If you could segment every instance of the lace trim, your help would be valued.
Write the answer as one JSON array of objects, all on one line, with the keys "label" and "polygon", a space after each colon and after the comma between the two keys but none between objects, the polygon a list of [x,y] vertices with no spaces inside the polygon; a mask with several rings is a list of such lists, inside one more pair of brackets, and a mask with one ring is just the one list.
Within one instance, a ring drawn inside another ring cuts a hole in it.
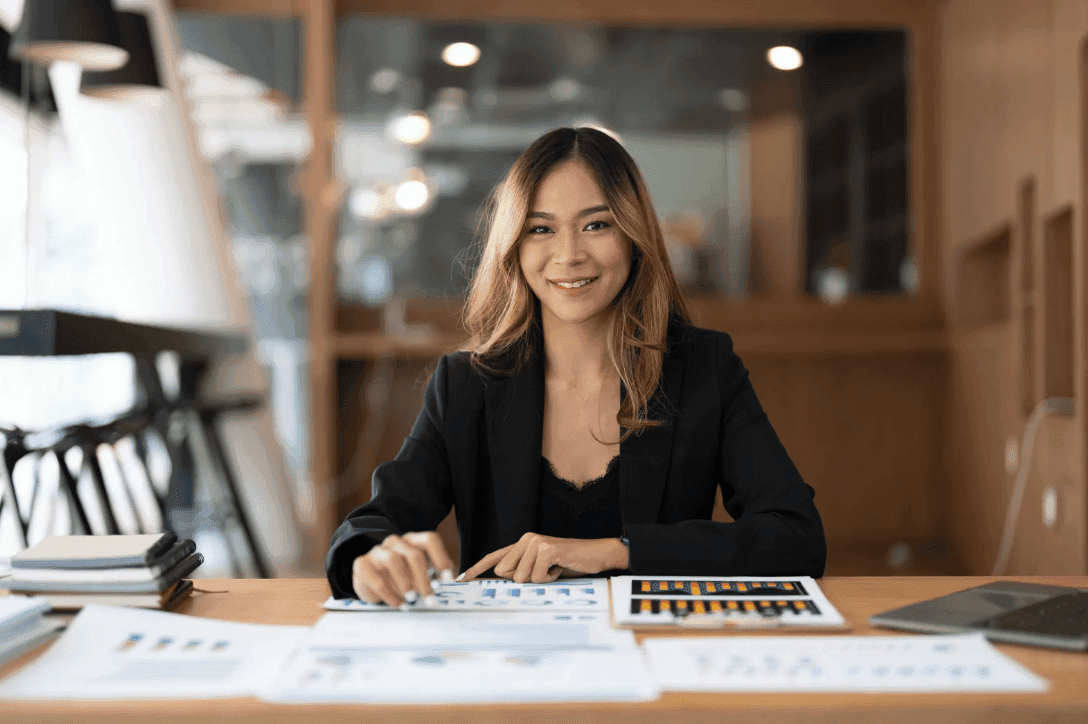
[{"label": "lace trim", "polygon": [[601,482],[611,474],[619,458],[619,455],[614,456],[609,462],[604,473],[599,477],[580,483],[576,483],[560,476],[551,461],[542,455],[541,458],[547,465],[553,478],[557,481],[562,483],[574,490],[581,491],[591,486]]}]

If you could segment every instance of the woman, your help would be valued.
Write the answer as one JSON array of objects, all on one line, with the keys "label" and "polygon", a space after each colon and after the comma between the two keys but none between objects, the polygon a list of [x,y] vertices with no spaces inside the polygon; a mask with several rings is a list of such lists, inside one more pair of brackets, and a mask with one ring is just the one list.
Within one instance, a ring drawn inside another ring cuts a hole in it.
[{"label": "woman", "polygon": [[[427,569],[448,572],[454,567],[433,529],[455,505],[464,580],[488,572],[521,582],[620,571],[651,575],[822,575],[826,556],[824,533],[811,488],[803,482],[763,412],[728,335],[692,327],[666,255],[661,229],[641,175],[625,149],[607,134],[590,128],[563,128],[540,137],[518,159],[494,195],[488,232],[467,300],[464,320],[472,336],[467,350],[442,357],[427,387],[424,406],[397,457],[374,470],[372,500],[353,511],[334,534],[325,564],[333,595],[397,605],[431,593]],[[718,486],[732,523],[710,521]]]}]

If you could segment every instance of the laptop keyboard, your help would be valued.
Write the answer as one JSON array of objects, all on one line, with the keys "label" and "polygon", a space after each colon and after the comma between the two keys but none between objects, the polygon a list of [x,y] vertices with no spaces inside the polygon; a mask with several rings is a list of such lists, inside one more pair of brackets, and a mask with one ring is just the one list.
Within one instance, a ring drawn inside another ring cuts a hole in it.
[{"label": "laptop keyboard", "polygon": [[1088,592],[1078,591],[1063,595],[992,617],[983,623],[986,628],[1069,637],[1088,637]]}]

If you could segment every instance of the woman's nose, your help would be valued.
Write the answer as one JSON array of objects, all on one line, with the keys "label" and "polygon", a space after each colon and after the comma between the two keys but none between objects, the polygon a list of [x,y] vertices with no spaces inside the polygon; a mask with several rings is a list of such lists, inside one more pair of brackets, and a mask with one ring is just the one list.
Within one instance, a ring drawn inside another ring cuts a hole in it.
[{"label": "woman's nose", "polygon": [[557,234],[557,242],[555,254],[558,261],[571,262],[579,261],[585,257],[585,250],[577,233],[565,229]]}]

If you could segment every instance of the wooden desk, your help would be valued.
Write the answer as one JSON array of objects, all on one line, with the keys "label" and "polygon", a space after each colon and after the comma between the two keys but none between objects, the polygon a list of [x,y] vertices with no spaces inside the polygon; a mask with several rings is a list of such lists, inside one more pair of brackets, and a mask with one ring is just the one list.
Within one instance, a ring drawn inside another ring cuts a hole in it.
[{"label": "wooden desk", "polygon": [[[715,722],[877,722],[881,724],[1031,722],[1088,722],[1088,655],[998,644],[998,648],[1051,682],[1052,690],[1045,694],[840,695],[836,694],[710,694],[667,693],[655,702],[632,704],[568,704],[418,707],[354,705],[346,706],[274,705],[251,699],[184,701],[69,703],[0,702],[0,722],[133,722],[198,722],[205,724],[224,721],[269,724],[277,722],[362,722],[438,724],[488,722],[602,722],[630,724],[641,722]],[[177,610],[183,613],[240,622],[313,625],[324,612],[319,606],[328,595],[327,583],[319,579],[284,580],[201,580],[196,587],[225,593],[195,594]],[[866,620],[873,613],[994,580],[990,578],[945,577],[823,578],[820,583],[827,596],[854,626],[854,635],[885,635],[896,633],[868,627]],[[1082,587],[1088,586],[1088,577],[1037,577],[1030,580]],[[32,660],[39,652],[31,652],[0,669],[1,676]]]}]

